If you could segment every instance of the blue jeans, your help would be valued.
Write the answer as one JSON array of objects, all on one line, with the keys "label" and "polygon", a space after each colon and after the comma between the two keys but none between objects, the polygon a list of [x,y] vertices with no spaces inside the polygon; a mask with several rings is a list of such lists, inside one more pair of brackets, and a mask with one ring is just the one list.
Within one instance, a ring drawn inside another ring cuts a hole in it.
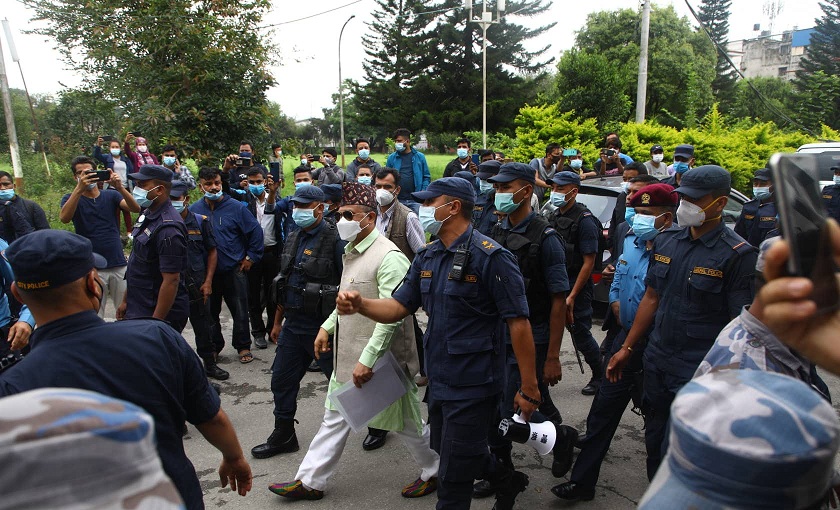
[{"label": "blue jeans", "polygon": [[249,332],[248,305],[247,299],[248,289],[247,277],[245,273],[236,269],[231,271],[215,272],[213,280],[210,301],[211,313],[213,324],[212,329],[214,349],[218,354],[223,349],[225,342],[221,329],[219,318],[223,299],[232,316],[233,326],[232,345],[238,352],[250,349],[251,341]]},{"label": "blue jeans", "polygon": [[[275,357],[272,366],[271,388],[274,398],[274,414],[276,419],[290,420],[294,419],[297,408],[297,399],[300,388],[300,383],[306,373],[306,369],[314,358],[314,340],[317,333],[305,334],[296,334],[291,332],[286,328],[282,328],[279,339]],[[318,363],[325,376],[330,379],[333,369],[333,350],[326,353],[321,353]]]}]

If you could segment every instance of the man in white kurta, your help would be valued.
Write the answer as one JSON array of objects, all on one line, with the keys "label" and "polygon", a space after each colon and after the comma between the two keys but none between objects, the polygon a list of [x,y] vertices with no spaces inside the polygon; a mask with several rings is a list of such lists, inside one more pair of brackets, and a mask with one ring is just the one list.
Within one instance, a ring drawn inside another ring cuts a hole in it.
[{"label": "man in white kurta", "polygon": [[[419,370],[413,324],[402,321],[391,324],[380,324],[360,315],[340,316],[334,311],[321,327],[315,342],[315,356],[330,349],[328,337],[337,331],[334,370],[329,384],[328,395],[350,380],[359,387],[371,379],[373,365],[390,350],[404,370],[410,385],[409,391],[372,420],[369,426],[397,433],[421,469],[419,478],[402,489],[402,495],[410,498],[424,496],[436,490],[439,456],[429,447],[429,429],[422,422],[418,392],[414,377]],[[347,241],[340,292],[354,290],[368,298],[388,298],[409,270],[409,261],[394,244],[376,230],[376,201],[374,188],[356,183],[345,183],[338,225],[339,235]],[[321,499],[331,477],[336,471],[351,428],[327,397],[324,420],[292,482],[270,485],[270,491],[291,499]]]}]

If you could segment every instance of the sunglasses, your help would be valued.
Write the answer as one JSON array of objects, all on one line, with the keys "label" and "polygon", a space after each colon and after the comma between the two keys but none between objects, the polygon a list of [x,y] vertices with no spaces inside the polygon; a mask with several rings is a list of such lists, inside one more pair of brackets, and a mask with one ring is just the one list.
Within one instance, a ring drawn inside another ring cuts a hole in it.
[{"label": "sunglasses", "polygon": [[353,221],[355,215],[360,214],[368,214],[366,213],[354,213],[351,211],[347,210],[341,213],[340,213],[342,218],[349,221]]}]

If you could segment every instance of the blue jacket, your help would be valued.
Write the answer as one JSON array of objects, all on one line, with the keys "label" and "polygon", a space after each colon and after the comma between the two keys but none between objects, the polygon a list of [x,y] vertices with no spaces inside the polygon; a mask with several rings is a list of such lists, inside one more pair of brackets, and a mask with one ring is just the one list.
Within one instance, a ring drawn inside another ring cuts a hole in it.
[{"label": "blue jacket", "polygon": [[[414,177],[415,192],[425,190],[431,182],[430,171],[424,154],[411,147],[412,164]],[[388,157],[385,166],[399,170],[401,165],[397,163],[397,158],[404,156],[393,151]]]},{"label": "blue jacket", "polygon": [[190,206],[189,211],[207,216],[213,229],[217,244],[217,272],[233,271],[247,255],[255,263],[262,258],[264,240],[262,228],[253,215],[248,211],[247,204],[233,199],[228,196],[223,196],[215,205],[212,210],[208,205],[206,199],[202,199]]}]

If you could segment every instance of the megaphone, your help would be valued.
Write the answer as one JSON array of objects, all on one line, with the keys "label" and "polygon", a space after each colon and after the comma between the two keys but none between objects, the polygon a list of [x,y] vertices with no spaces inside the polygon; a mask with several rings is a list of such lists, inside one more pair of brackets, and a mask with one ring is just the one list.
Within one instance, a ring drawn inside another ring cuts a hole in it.
[{"label": "megaphone", "polygon": [[531,446],[542,456],[553,452],[552,475],[558,479],[563,476],[571,469],[573,450],[578,437],[578,430],[566,425],[557,425],[549,420],[542,423],[526,423],[517,412],[512,418],[503,418],[499,424],[499,432],[501,437],[514,442]]}]

